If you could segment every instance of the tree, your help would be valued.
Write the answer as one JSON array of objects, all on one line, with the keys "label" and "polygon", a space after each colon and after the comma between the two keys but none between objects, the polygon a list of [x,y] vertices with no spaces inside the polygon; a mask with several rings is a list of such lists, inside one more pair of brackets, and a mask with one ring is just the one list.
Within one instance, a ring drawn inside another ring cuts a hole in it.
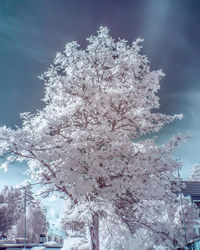
[{"label": "tree", "polygon": [[74,204],[69,201],[65,203],[65,210],[62,218],[61,219],[62,230],[64,230],[67,236],[77,236],[86,237],[87,232],[86,225],[85,221],[79,219],[81,218],[78,218],[77,221],[74,215],[74,210],[76,210],[76,208],[75,204]]},{"label": "tree", "polygon": [[194,164],[193,168],[190,174],[190,180],[193,181],[200,181],[200,168],[199,164]]},{"label": "tree", "polygon": [[21,197],[21,193],[19,189],[16,189],[11,187],[5,186],[1,193],[0,194],[0,238],[12,228],[12,226],[16,224],[22,212],[23,205]]},{"label": "tree", "polygon": [[[43,207],[40,201],[38,200],[37,200],[33,203],[28,205],[27,210],[27,216],[26,221],[28,230],[27,231],[27,236],[28,242],[32,242],[31,243],[35,242],[39,242],[39,235],[45,233],[48,228],[49,224],[47,220],[46,215],[44,211]],[[24,236],[24,215],[21,215],[20,219],[18,220],[14,231],[15,237],[19,238],[23,238]]]},{"label": "tree", "polygon": [[[12,129],[4,127],[0,128],[0,154],[5,155],[12,154],[16,160],[27,160],[30,175],[44,184],[47,192],[56,191],[64,198],[70,198],[79,211],[87,206],[87,214],[82,213],[90,232],[92,250],[99,250],[99,218],[110,214],[117,215],[133,235],[143,225],[140,218],[148,203],[160,201],[174,204],[177,197],[172,191],[172,183],[175,179],[173,173],[179,166],[170,155],[180,138],[178,137],[162,147],[156,146],[153,139],[142,140],[141,137],[159,131],[165,123],[171,122],[176,118],[181,119],[183,115],[166,115],[155,111],[159,106],[159,98],[156,94],[160,87],[159,82],[164,75],[161,70],[151,71],[147,57],[140,54],[142,40],[138,39],[130,45],[124,40],[115,41],[109,36],[107,28],[101,27],[96,36],[91,36],[88,40],[89,44],[85,50],[80,49],[76,42],[72,42],[66,45],[64,52],[57,54],[53,64],[41,77],[45,84],[44,108],[35,114],[26,113],[22,114],[23,123],[21,128]],[[152,223],[145,228],[152,231]],[[125,203],[129,204],[129,215],[126,208]],[[131,216],[131,224],[128,222]],[[160,240],[166,241],[160,236]],[[174,205],[175,210],[179,209]]]},{"label": "tree", "polygon": [[[121,221],[118,215],[111,213],[101,217],[99,225],[100,227],[100,249],[104,250],[107,249],[113,250],[130,249],[142,249],[146,250],[151,249],[175,249],[178,247],[184,247],[187,242],[196,237],[194,230],[194,221],[198,224],[197,220],[198,216],[198,209],[187,199],[183,199],[181,204],[180,196],[176,198],[172,203],[164,201],[166,199],[159,200],[157,197],[157,200],[144,200],[143,204],[139,204],[141,207],[137,211],[132,205],[132,211],[130,208],[129,216],[129,220],[125,216],[126,223],[124,223],[123,217]],[[64,249],[69,249],[70,236],[76,237],[77,244],[81,239],[81,244],[87,243],[89,241],[86,224],[87,222],[87,215],[90,209],[86,206],[79,207],[78,212],[74,206],[70,210],[70,204],[68,203],[62,220],[63,230],[68,234],[68,240],[64,242]],[[133,235],[126,225],[134,222],[135,224],[135,229]],[[122,214],[128,216],[125,212]]]}]

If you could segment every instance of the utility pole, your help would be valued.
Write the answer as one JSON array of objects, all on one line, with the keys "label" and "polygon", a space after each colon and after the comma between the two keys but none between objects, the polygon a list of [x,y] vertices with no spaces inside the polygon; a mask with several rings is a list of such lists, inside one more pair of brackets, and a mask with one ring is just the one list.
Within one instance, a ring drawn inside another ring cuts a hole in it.
[{"label": "utility pole", "polygon": [[[21,249],[24,250],[24,249],[27,250],[26,246],[27,234],[27,188],[29,189],[31,186],[40,184],[40,182],[36,183],[29,183],[29,185],[25,186],[25,185],[20,188],[21,190],[24,189],[24,248]],[[46,222],[46,218],[45,216],[45,220],[44,231],[45,229]],[[46,210],[47,212],[47,209]]]},{"label": "utility pole", "polygon": [[26,195],[27,195],[26,192],[26,187],[24,187],[24,249],[26,249],[26,244],[27,230],[26,215],[26,198],[27,200]]}]

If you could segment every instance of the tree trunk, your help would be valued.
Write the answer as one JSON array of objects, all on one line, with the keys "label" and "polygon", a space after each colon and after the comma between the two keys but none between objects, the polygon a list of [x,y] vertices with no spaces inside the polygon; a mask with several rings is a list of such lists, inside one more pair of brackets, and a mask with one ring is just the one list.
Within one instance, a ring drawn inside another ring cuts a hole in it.
[{"label": "tree trunk", "polygon": [[99,216],[97,212],[94,212],[92,216],[92,223],[90,227],[90,231],[91,243],[92,250],[99,250]]}]

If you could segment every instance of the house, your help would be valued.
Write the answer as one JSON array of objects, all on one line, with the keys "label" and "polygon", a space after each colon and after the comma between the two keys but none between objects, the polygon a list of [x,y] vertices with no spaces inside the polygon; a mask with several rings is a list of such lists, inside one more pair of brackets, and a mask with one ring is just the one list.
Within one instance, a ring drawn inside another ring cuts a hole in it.
[{"label": "house", "polygon": [[[184,195],[185,196],[190,196],[191,202],[195,203],[198,207],[200,212],[200,209],[200,181],[184,181],[185,187],[182,191],[182,192]],[[197,235],[199,236],[200,234],[200,226],[195,226],[195,230]],[[200,213],[199,212],[199,217],[200,215]]]},{"label": "house", "polygon": [[184,181],[184,183],[186,186],[182,191],[184,195],[185,196],[190,196],[192,202],[194,202],[200,209],[200,181]]}]

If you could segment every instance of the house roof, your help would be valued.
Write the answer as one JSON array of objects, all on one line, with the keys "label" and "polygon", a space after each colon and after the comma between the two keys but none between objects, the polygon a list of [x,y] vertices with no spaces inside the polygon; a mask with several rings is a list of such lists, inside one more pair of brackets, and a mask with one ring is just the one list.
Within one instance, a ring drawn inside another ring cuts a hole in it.
[{"label": "house roof", "polygon": [[185,196],[189,195],[192,196],[200,196],[200,181],[184,181],[185,185],[186,185],[184,189],[182,191]]}]

